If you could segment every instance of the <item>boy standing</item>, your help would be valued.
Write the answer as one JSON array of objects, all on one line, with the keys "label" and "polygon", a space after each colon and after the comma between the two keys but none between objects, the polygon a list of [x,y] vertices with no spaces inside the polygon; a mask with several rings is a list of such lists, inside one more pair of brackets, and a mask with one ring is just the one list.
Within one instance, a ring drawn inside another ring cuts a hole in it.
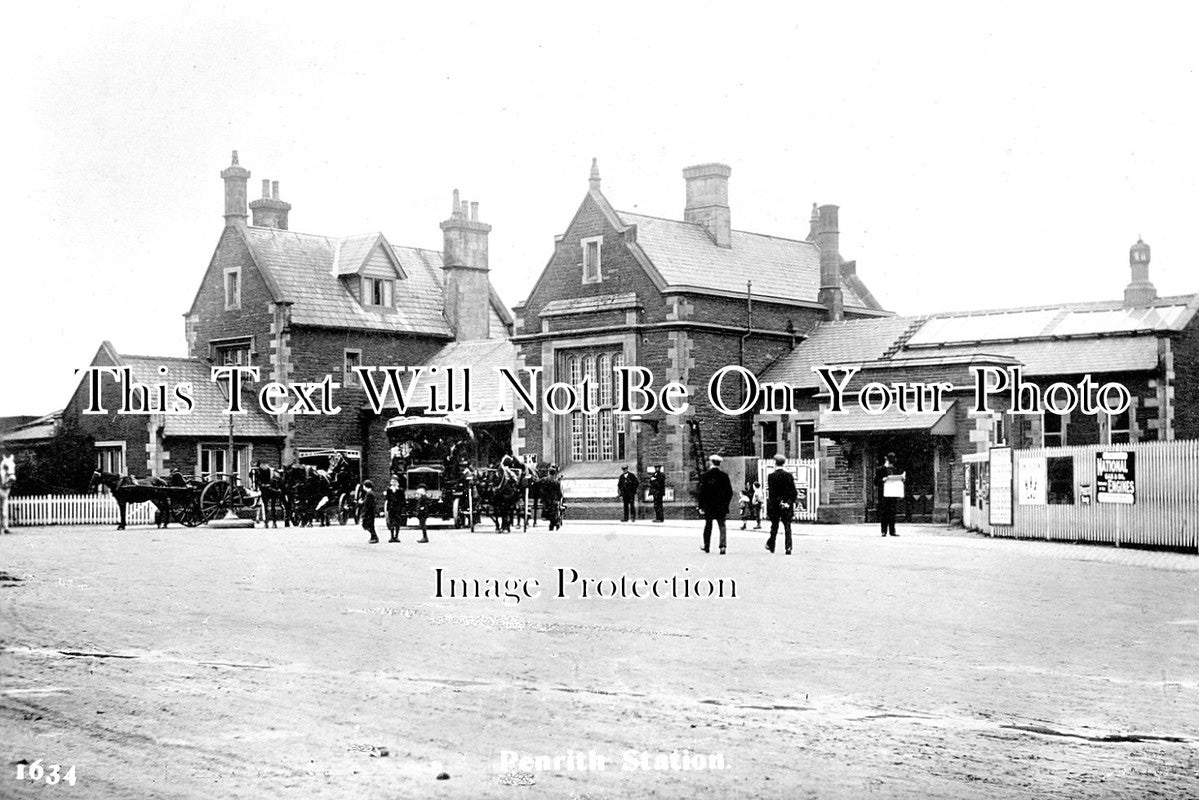
[{"label": "boy standing", "polygon": [[420,484],[417,489],[415,501],[415,512],[420,524],[422,537],[417,543],[429,543],[427,532],[427,519],[429,511],[429,500],[427,494],[427,490],[425,484]]},{"label": "boy standing", "polygon": [[403,492],[400,487],[397,475],[392,475],[388,488],[385,493],[384,504],[384,512],[390,536],[389,543],[399,543],[398,532],[403,523],[402,519],[404,502]]}]

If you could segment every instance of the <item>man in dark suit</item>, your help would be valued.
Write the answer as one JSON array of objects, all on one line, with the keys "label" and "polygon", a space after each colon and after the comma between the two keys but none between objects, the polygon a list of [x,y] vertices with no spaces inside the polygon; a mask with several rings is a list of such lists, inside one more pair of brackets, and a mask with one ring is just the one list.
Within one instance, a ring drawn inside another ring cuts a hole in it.
[{"label": "man in dark suit", "polygon": [[884,464],[877,469],[875,475],[875,482],[879,507],[879,518],[882,536],[896,536],[895,527],[899,497],[885,497],[885,487],[891,477],[898,476],[902,487],[902,481],[906,474],[901,472],[896,465],[896,457],[894,453],[887,453]]},{"label": "man in dark suit", "polygon": [[709,553],[713,521],[718,525],[720,534],[720,554],[726,554],[726,520],[729,504],[733,496],[733,490],[728,475],[719,468],[723,457],[714,454],[709,460],[711,465],[699,479],[698,498],[699,507],[705,518],[702,550]]},{"label": "man in dark suit", "polygon": [[648,483],[650,494],[652,498],[655,516],[654,523],[664,523],[664,507],[663,503],[666,487],[666,482],[664,471],[661,467],[650,467],[651,473]]},{"label": "man in dark suit", "polygon": [[627,465],[624,465],[618,481],[618,493],[622,501],[622,521],[636,521],[636,494],[639,483],[638,477],[630,472]]},{"label": "man in dark suit", "polygon": [[793,475],[784,468],[785,457],[779,453],[775,458],[776,469],[767,477],[767,511],[771,526],[766,548],[773,554],[774,550],[780,521],[784,528],[785,553],[789,556],[792,552],[792,523],[794,506],[797,500],[797,492]]}]

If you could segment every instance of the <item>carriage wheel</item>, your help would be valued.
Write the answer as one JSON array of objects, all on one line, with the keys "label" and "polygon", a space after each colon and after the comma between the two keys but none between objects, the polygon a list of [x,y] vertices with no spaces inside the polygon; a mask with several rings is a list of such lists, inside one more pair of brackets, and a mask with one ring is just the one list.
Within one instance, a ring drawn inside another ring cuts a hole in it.
[{"label": "carriage wheel", "polygon": [[200,512],[202,520],[206,522],[215,518],[223,511],[231,507],[232,493],[230,484],[226,481],[215,481],[205,486],[201,493],[199,501]]},{"label": "carriage wheel", "polygon": [[204,520],[197,504],[191,503],[178,510],[175,516],[177,521],[187,527],[196,527],[201,524]]},{"label": "carriage wheel", "polygon": [[350,518],[354,516],[354,507],[353,500],[347,492],[341,495],[338,507],[338,520],[340,525],[344,526]]}]

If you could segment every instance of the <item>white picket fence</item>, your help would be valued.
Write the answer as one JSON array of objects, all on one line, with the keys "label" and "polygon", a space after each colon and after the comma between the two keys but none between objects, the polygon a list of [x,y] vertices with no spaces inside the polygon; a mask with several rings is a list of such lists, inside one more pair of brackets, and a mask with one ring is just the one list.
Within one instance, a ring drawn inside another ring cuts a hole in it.
[{"label": "white picket fence", "polygon": [[[110,495],[56,495],[9,497],[11,525],[98,524],[108,523],[115,524],[119,522],[119,509],[116,500]],[[126,524],[153,524],[156,509],[153,503],[128,504],[126,508]]]}]

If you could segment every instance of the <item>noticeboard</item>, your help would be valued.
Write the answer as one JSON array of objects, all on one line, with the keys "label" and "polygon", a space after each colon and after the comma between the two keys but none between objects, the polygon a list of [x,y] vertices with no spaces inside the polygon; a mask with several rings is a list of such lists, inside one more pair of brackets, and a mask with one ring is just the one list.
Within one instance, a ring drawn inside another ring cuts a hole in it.
[{"label": "noticeboard", "polygon": [[990,497],[989,520],[991,525],[1011,526],[1013,522],[1013,452],[1011,447],[992,447],[989,452],[989,493]]},{"label": "noticeboard", "polygon": [[1135,505],[1136,490],[1135,453],[1131,451],[1098,451],[1096,455],[1096,502],[1101,503]]}]

